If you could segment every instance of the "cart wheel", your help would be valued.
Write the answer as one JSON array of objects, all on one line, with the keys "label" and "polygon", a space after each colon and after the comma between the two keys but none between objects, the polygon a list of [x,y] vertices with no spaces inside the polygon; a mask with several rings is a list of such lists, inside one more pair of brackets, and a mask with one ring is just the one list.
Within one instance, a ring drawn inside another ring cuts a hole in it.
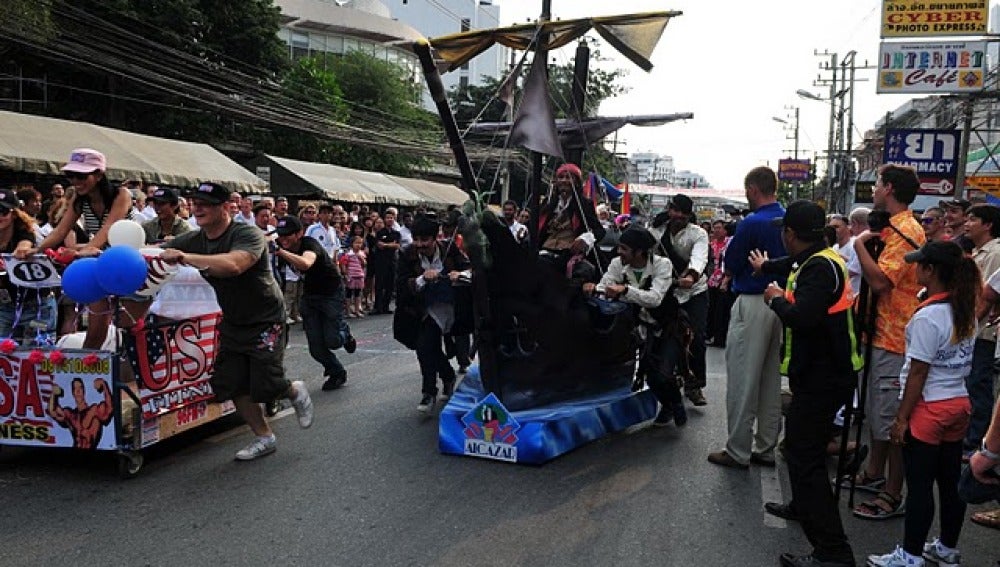
[{"label": "cart wheel", "polygon": [[141,452],[137,451],[130,451],[128,452],[119,453],[118,458],[118,472],[121,479],[129,479],[137,476],[144,462],[144,458]]}]

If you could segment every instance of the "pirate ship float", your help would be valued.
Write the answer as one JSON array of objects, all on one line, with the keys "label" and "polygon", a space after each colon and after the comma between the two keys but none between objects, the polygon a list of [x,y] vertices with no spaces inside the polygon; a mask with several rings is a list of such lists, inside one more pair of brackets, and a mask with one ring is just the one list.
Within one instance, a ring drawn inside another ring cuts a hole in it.
[{"label": "pirate ship float", "polygon": [[[589,53],[578,47],[572,118],[556,123],[550,102],[546,65],[548,50],[564,46],[593,30],[641,69],[651,70],[650,57],[669,20],[682,14],[675,11],[550,21],[548,0],[539,22],[507,28],[471,31],[413,44],[462,175],[463,187],[474,197],[463,210],[469,220],[462,232],[474,269],[473,290],[479,365],[473,366],[439,416],[439,449],[444,453],[539,464],[593,440],[655,417],[656,402],[648,390],[632,391],[637,354],[630,308],[599,309],[583,299],[578,282],[539,261],[537,247],[524,247],[516,243],[507,226],[483,206],[473,171],[438,73],[453,70],[496,43],[535,54],[517,114],[512,122],[475,125],[469,131],[501,140],[504,147],[517,144],[532,152],[531,190],[525,205],[538,212],[545,153],[561,160],[566,149],[568,161],[580,164],[584,147],[627,124],[656,125],[692,117],[691,113],[633,117],[582,119]],[[537,223],[531,223],[531,242],[537,242]]]}]

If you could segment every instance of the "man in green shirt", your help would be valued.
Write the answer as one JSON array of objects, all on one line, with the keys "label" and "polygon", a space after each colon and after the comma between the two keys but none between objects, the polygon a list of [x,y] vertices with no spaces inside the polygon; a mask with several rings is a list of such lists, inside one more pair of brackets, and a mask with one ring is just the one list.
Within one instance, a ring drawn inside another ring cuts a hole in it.
[{"label": "man in green shirt", "polygon": [[184,234],[168,242],[161,258],[166,262],[187,264],[198,268],[214,290],[223,315],[219,328],[220,339],[211,382],[217,401],[231,400],[256,436],[255,440],[236,454],[236,460],[252,460],[276,451],[276,440],[260,405],[285,396],[291,400],[301,427],[310,428],[313,418],[313,404],[303,381],[290,382],[284,377],[283,358],[287,330],[283,297],[271,270],[265,237],[257,227],[233,222],[226,207],[231,191],[215,183],[202,183],[191,197],[193,214],[202,230]]}]

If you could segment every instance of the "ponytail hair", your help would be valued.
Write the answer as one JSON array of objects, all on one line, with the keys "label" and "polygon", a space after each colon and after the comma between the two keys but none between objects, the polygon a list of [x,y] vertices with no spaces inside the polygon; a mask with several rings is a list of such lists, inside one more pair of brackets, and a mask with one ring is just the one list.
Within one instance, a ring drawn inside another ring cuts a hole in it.
[{"label": "ponytail hair", "polygon": [[953,344],[974,336],[976,332],[976,320],[975,315],[976,303],[982,289],[982,275],[977,265],[970,257],[963,255],[956,265],[940,264],[935,264],[934,269],[938,278],[950,293],[949,301],[952,311],[954,334],[952,338]]}]

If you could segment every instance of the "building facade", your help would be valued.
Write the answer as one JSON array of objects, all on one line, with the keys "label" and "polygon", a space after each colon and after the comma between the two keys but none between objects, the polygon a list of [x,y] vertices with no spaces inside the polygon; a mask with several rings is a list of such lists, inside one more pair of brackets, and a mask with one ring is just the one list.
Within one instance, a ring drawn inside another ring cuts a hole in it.
[{"label": "building facade", "polygon": [[414,28],[393,18],[390,10],[385,4],[376,0],[274,0],[282,13],[282,27],[277,35],[288,45],[290,59],[321,55],[342,55],[351,51],[363,51],[381,59],[397,64],[405,68],[414,81],[421,81],[418,58],[409,50],[391,45],[395,42],[416,41],[423,36]]},{"label": "building facade", "polygon": [[[359,50],[404,67],[413,81],[423,83],[418,58],[410,51],[395,44],[478,29],[498,27],[499,23],[499,7],[485,0],[274,0],[282,12],[282,25],[279,36],[288,47],[289,57],[293,59],[318,55],[341,55],[350,51]],[[501,46],[494,46],[459,69],[441,76],[446,89],[464,85],[480,85],[484,76],[501,78],[506,72],[508,50]],[[434,107],[426,91],[423,97],[425,107]]]},{"label": "building facade", "polygon": [[630,169],[629,178],[636,183],[669,186],[674,184],[675,170],[673,157],[650,152],[636,152],[629,156]]},{"label": "building facade", "polygon": [[[500,26],[500,17],[499,6],[494,5],[492,0],[384,0],[394,18],[417,30],[427,38],[433,38],[472,30],[496,28]],[[464,85],[481,85],[483,77],[501,77],[505,75],[509,65],[509,49],[495,45],[464,65],[459,69],[443,75],[442,79],[446,89]]]}]

